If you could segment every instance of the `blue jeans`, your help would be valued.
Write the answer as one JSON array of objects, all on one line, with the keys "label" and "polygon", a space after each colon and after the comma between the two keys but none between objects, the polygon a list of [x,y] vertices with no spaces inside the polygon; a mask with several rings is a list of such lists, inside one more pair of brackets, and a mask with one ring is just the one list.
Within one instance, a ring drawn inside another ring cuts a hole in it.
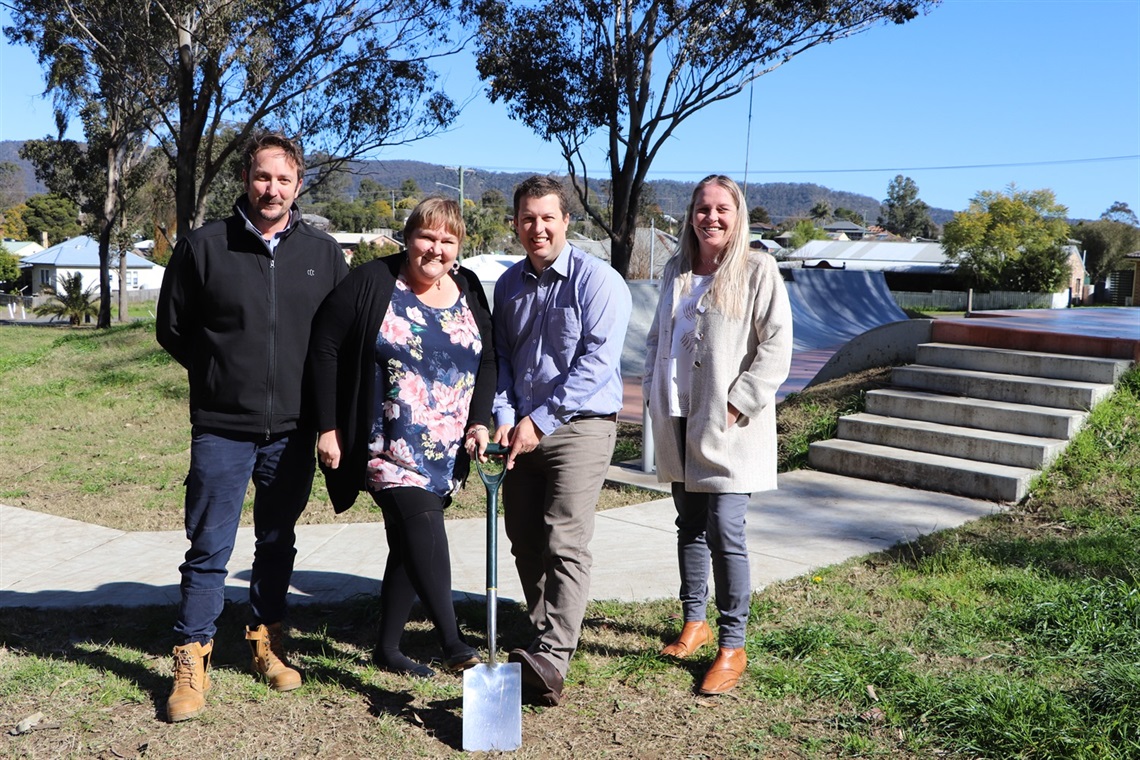
[{"label": "blue jeans", "polygon": [[192,434],[190,470],[186,480],[185,527],[190,546],[181,567],[181,603],[175,631],[184,643],[209,641],[216,633],[216,622],[224,606],[227,565],[232,553],[248,484],[252,478],[256,490],[253,509],[255,550],[250,582],[250,601],[254,622],[270,624],[283,620],[295,553],[295,526],[308,501],[315,471],[315,435],[297,431],[269,439],[262,436],[210,431],[195,427]]}]

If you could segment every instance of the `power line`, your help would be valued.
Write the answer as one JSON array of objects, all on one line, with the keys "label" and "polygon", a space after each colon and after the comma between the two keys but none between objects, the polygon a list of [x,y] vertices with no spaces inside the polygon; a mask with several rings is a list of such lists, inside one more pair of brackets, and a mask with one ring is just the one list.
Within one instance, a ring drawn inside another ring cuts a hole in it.
[{"label": "power line", "polygon": [[[934,166],[862,168],[811,169],[789,169],[749,170],[749,174],[780,175],[795,174],[879,173],[884,172],[938,171],[962,170],[1084,164],[1103,162],[1132,161],[1140,159],[1140,153],[1130,155],[1020,162]],[[707,175],[711,169],[691,170],[656,170],[650,167],[649,175]],[[478,168],[486,171],[515,172],[549,171],[548,168],[480,166]],[[728,170],[728,174],[736,173]]]},{"label": "power line", "polygon": [[[1057,165],[1082,164],[1101,162],[1128,161],[1140,159],[1140,154],[1132,155],[1039,161],[1002,163],[935,166],[869,168],[825,169],[779,169],[755,171],[751,173],[772,175],[777,174],[820,174],[931,171],[1025,167]],[[702,175],[707,174],[707,170],[694,171],[684,170],[665,170],[657,173],[668,174]],[[651,168],[650,173],[654,173]]]}]

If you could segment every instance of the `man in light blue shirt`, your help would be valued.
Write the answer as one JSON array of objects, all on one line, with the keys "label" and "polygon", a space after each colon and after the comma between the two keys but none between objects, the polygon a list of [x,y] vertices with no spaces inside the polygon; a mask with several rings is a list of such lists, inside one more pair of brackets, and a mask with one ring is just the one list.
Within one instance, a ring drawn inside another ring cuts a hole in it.
[{"label": "man in light blue shirt", "polygon": [[620,359],[631,311],[631,295],[622,277],[606,263],[567,243],[568,200],[559,181],[535,175],[519,185],[514,193],[514,226],[528,257],[502,274],[495,287],[493,325],[498,367],[498,391],[494,402],[495,441],[509,448],[504,493],[504,522],[536,635],[529,647],[510,651],[509,659],[522,665],[524,693],[534,702],[557,706],[572,655],[576,649],[589,592],[594,514],[616,440],[616,419],[623,398]]}]

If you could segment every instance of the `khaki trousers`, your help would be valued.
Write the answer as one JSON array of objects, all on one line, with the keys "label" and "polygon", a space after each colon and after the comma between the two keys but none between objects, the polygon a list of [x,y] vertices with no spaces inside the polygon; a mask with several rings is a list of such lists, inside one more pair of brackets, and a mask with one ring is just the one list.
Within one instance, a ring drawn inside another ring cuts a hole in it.
[{"label": "khaki trousers", "polygon": [[565,676],[577,645],[588,600],[592,560],[589,545],[593,535],[598,498],[609,466],[616,439],[616,422],[603,419],[587,419],[569,422],[543,438],[535,451],[517,457],[503,484],[504,522],[536,637],[528,649],[532,654],[542,654]]}]

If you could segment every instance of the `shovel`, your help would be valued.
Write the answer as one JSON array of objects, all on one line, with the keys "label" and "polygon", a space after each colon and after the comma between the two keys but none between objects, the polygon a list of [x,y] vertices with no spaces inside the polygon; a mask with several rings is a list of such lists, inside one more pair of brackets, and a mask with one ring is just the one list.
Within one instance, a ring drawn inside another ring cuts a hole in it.
[{"label": "shovel", "polygon": [[[486,590],[488,653],[487,661],[463,671],[463,724],[462,747],[464,751],[509,751],[518,749],[521,744],[521,668],[519,663],[498,663],[496,655],[497,617],[497,519],[499,487],[506,473],[505,467],[499,474],[489,474],[483,470],[476,457],[475,462],[480,478],[487,488],[487,586]],[[486,455],[504,456],[509,450],[497,444],[489,444],[486,449]]]}]

